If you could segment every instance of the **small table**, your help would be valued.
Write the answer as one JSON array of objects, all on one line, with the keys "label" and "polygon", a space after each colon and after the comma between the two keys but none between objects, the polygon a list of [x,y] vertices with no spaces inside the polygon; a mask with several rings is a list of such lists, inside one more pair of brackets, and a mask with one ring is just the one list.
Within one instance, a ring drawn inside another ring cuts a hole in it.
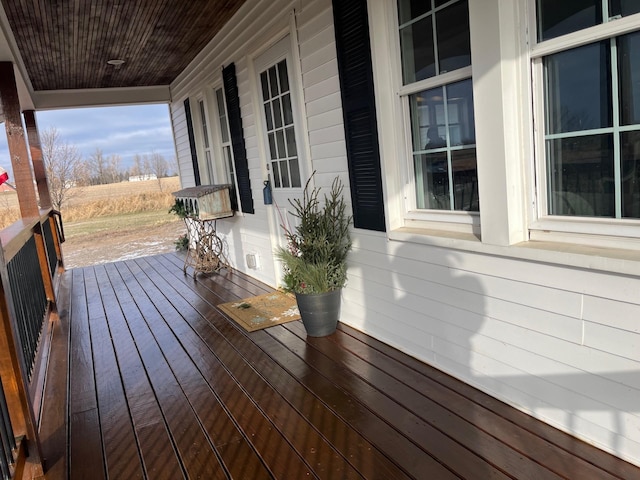
[{"label": "small table", "polygon": [[223,185],[207,185],[187,188],[173,193],[177,201],[182,203],[185,213],[184,221],[187,228],[188,248],[183,270],[186,275],[187,267],[192,267],[194,279],[198,273],[212,273],[224,268],[228,268],[229,264],[224,253],[224,244],[216,232],[216,219],[234,216],[230,200],[230,191],[231,185],[225,184]]}]

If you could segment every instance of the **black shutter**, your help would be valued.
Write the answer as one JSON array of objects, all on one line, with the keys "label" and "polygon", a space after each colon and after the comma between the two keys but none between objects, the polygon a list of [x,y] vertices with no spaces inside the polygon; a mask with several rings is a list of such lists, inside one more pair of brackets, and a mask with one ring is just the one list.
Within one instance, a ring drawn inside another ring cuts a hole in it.
[{"label": "black shutter", "polygon": [[190,102],[188,98],[184,102],[184,106],[187,125],[188,137],[190,148],[193,170],[194,171],[195,185],[197,186],[201,185],[201,181],[197,157],[195,141],[193,127],[193,123],[190,108]]},{"label": "black shutter", "polygon": [[367,8],[367,0],[333,0],[333,10],[337,55],[342,101],[347,153],[355,227],[372,230],[385,231],[385,221],[375,103]]},{"label": "black shutter", "polygon": [[232,148],[234,158],[236,177],[237,181],[242,212],[254,214],[254,210],[245,143],[244,139],[240,107],[235,69],[235,65],[232,63],[223,69],[223,80]]}]

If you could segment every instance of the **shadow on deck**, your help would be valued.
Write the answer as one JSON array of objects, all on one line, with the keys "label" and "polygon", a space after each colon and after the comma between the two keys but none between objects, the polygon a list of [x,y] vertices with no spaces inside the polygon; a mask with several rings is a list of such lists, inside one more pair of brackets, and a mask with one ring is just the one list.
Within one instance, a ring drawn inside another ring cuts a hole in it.
[{"label": "shadow on deck", "polygon": [[269,291],[267,287],[236,271],[197,278],[183,275],[181,257],[169,254],[67,271],[62,278],[59,295],[60,320],[52,328],[50,362],[39,426],[48,479],[135,479],[195,479],[412,478],[421,479],[464,478],[577,478],[581,479],[640,478],[639,469],[597,450],[353,329],[340,325],[337,334],[324,338],[307,338],[300,321],[246,334],[215,307],[221,303]]}]

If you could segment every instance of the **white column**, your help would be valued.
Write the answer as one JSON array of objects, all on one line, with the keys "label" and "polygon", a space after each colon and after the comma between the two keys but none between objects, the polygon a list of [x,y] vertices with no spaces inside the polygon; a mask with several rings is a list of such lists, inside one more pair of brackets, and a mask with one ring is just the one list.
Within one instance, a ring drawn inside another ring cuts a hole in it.
[{"label": "white column", "polygon": [[520,0],[485,0],[469,2],[469,6],[477,148],[482,243],[496,245],[511,245],[528,239],[527,221],[528,191],[525,174],[528,170],[533,158],[531,109],[528,60],[526,38],[526,5]]}]

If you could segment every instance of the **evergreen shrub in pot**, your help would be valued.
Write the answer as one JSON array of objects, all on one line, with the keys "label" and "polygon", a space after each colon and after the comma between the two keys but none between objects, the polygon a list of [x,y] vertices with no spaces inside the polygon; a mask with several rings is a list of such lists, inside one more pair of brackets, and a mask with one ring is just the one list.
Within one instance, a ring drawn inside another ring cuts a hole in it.
[{"label": "evergreen shrub in pot", "polygon": [[343,185],[337,176],[333,182],[329,194],[324,195],[323,201],[319,198],[320,188],[310,189],[311,177],[305,187],[302,199],[294,199],[289,201],[293,209],[292,215],[298,219],[297,226],[292,230],[283,225],[288,246],[279,248],[276,253],[284,267],[284,289],[295,293],[302,320],[309,336],[325,336],[334,332],[339,318],[341,291],[347,280],[347,256],[352,246],[349,228],[352,218],[348,213],[343,194]]}]

